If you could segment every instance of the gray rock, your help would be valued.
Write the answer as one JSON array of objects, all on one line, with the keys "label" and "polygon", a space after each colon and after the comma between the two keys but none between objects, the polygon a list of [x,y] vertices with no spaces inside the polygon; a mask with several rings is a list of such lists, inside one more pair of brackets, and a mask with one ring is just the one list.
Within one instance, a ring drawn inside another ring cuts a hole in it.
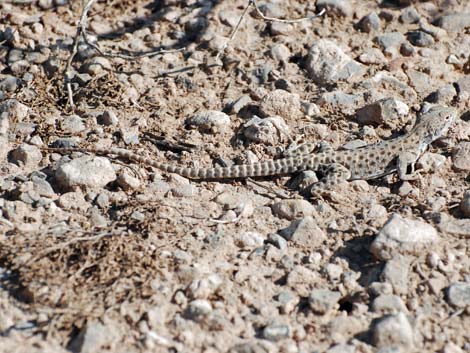
[{"label": "gray rock", "polygon": [[325,314],[334,308],[341,297],[341,293],[336,291],[332,291],[325,289],[314,289],[311,293],[308,299],[309,305],[313,312],[320,314]]},{"label": "gray rock", "polygon": [[101,193],[98,195],[97,196],[95,201],[98,206],[103,209],[108,207],[110,203],[109,195],[106,193]]},{"label": "gray rock", "polygon": [[21,122],[26,119],[29,115],[30,110],[29,107],[19,102],[15,99],[9,99],[0,103],[0,113],[7,113],[10,121],[15,121],[16,123]]},{"label": "gray rock", "polygon": [[127,145],[139,144],[139,127],[137,126],[131,126],[133,127],[124,128],[120,129],[121,136],[123,141]]},{"label": "gray rock", "polygon": [[250,141],[257,143],[262,143],[268,145],[276,145],[279,141],[282,134],[288,134],[289,130],[288,126],[283,118],[279,116],[275,116],[263,119],[256,116],[244,124],[243,135]]},{"label": "gray rock", "polygon": [[358,105],[362,100],[361,96],[353,94],[348,94],[341,91],[334,91],[330,92],[326,92],[321,95],[318,103],[321,105],[325,105],[326,104],[338,109],[339,108],[343,113],[348,114],[352,114]]},{"label": "gray rock", "polygon": [[433,88],[434,82],[431,78],[431,76],[423,72],[412,69],[407,69],[406,73],[409,79],[410,85],[414,88],[416,92],[423,95],[427,95],[432,92]]},{"label": "gray rock", "polygon": [[122,171],[124,172],[119,173],[116,181],[121,188],[125,191],[128,191],[138,189],[140,186],[140,179],[132,175],[128,172],[126,171]]},{"label": "gray rock", "polygon": [[470,218],[470,190],[466,190],[464,194],[460,204],[460,209],[465,217]]},{"label": "gray rock", "polygon": [[425,152],[420,158],[416,164],[416,167],[425,172],[429,172],[433,171],[438,170],[443,167],[444,164],[447,159],[446,157],[442,155],[437,153]]},{"label": "gray rock", "polygon": [[416,46],[422,47],[426,47],[430,46],[434,44],[434,40],[432,36],[422,31],[413,31],[408,33],[407,32],[407,37],[410,42],[411,43]]},{"label": "gray rock", "polygon": [[372,338],[374,345],[378,348],[382,348],[390,346],[397,346],[405,350],[410,349],[414,346],[414,331],[405,314],[401,312],[395,315],[386,316],[377,322],[372,329]]},{"label": "gray rock", "polygon": [[7,112],[4,112],[0,113],[0,135],[2,135],[6,136],[7,135],[10,128],[10,122],[9,115]]},{"label": "gray rock", "polygon": [[55,177],[59,183],[66,188],[82,187],[95,188],[102,188],[110,182],[116,180],[116,174],[109,160],[103,157],[89,156],[84,156],[63,164],[59,166],[55,173]]},{"label": "gray rock", "polygon": [[366,106],[362,108],[357,111],[357,119],[360,123],[365,124],[373,124],[377,125],[386,124],[390,126],[396,125],[396,120],[404,116],[408,115],[409,111],[409,107],[401,101],[393,98],[384,98]]},{"label": "gray rock", "polygon": [[236,245],[240,247],[241,248],[253,248],[257,247],[262,246],[264,242],[264,238],[259,234],[255,232],[253,232],[247,231],[249,232],[244,232],[237,236],[235,240]]},{"label": "gray rock", "polygon": [[279,293],[277,297],[278,298],[276,298],[280,305],[280,310],[282,314],[288,314],[292,312],[295,308],[299,302],[299,297],[293,293],[289,291],[284,291],[280,293]]},{"label": "gray rock", "polygon": [[428,101],[432,103],[441,104],[445,104],[450,103],[457,94],[457,92],[453,84],[449,84],[439,88],[434,92],[430,94],[427,98]]},{"label": "gray rock", "polygon": [[272,244],[282,251],[286,250],[287,248],[287,242],[284,238],[277,234],[270,234],[268,238],[268,243],[270,243]]},{"label": "gray rock", "polygon": [[93,353],[111,347],[118,347],[120,339],[126,333],[116,323],[108,318],[104,324],[96,320],[92,321],[88,321],[79,333],[71,342],[69,348],[72,352],[85,353]]},{"label": "gray rock", "polygon": [[398,32],[389,32],[381,35],[379,35],[374,38],[374,42],[376,43],[383,48],[383,49],[388,50],[391,48],[398,48],[398,46],[406,40],[405,36],[402,33]]},{"label": "gray rock", "polygon": [[329,15],[334,15],[346,17],[351,17],[353,13],[352,5],[350,0],[318,0],[316,3],[316,7],[318,10],[325,9],[328,16]]},{"label": "gray rock", "polygon": [[295,220],[286,228],[279,230],[278,234],[285,238],[286,240],[291,241],[299,245],[309,247],[313,249],[322,245],[327,238],[325,234],[319,227],[315,221],[312,216],[308,216],[301,219]]},{"label": "gray rock", "polygon": [[326,350],[326,353],[355,353],[356,351],[356,347],[353,345],[344,343],[340,343],[340,344],[335,345],[332,347],[328,348],[328,350]]},{"label": "gray rock", "polygon": [[37,166],[42,159],[42,154],[38,147],[32,145],[26,144],[22,144],[11,152],[11,161],[19,165],[23,165],[28,168],[33,168]]},{"label": "gray rock", "polygon": [[17,90],[20,83],[19,79],[13,76],[9,75],[2,75],[0,81],[0,90],[3,91],[12,93],[16,91]]},{"label": "gray rock", "polygon": [[80,68],[80,72],[85,73],[87,73],[93,76],[104,73],[105,71],[113,69],[112,68],[112,66],[110,62],[107,58],[103,57],[102,57],[97,56],[93,57],[89,60]]},{"label": "gray rock", "polygon": [[8,137],[4,135],[0,135],[0,163],[2,163],[5,161],[6,161],[8,154],[10,150],[10,145],[8,139]]},{"label": "gray rock", "polygon": [[462,92],[466,92],[470,94],[470,75],[465,75],[456,82],[457,88],[458,91],[462,93]]},{"label": "gray rock", "polygon": [[56,57],[52,57],[45,61],[42,65],[46,74],[48,78],[52,78],[60,69],[61,65],[61,61],[57,58]]},{"label": "gray rock", "polygon": [[86,201],[84,196],[81,191],[76,191],[72,192],[63,193],[59,198],[57,202],[60,207],[66,210],[87,210],[91,205]]},{"label": "gray rock", "polygon": [[368,291],[370,295],[375,297],[380,296],[389,295],[393,293],[393,288],[390,283],[384,282],[373,282],[368,286]]},{"label": "gray rock", "polygon": [[400,44],[400,53],[404,56],[408,57],[412,56],[416,54],[416,50],[414,46],[407,42]]},{"label": "gray rock", "polygon": [[213,110],[203,111],[197,113],[193,116],[187,119],[186,122],[187,125],[197,127],[200,131],[204,132],[215,133],[222,131],[228,128],[230,124],[230,117],[226,114],[222,112]]},{"label": "gray rock", "polygon": [[410,266],[410,260],[402,256],[399,255],[394,258],[386,262],[386,263],[380,276],[382,281],[385,282],[390,283],[393,289],[396,294],[406,294],[408,291],[408,277]]},{"label": "gray rock", "polygon": [[460,142],[455,148],[452,157],[453,167],[456,169],[460,171],[469,171],[470,169],[470,142]]},{"label": "gray rock", "polygon": [[114,126],[118,125],[119,121],[119,120],[115,113],[111,110],[107,110],[103,112],[103,113],[98,119],[98,121],[102,124],[106,126]]},{"label": "gray rock", "polygon": [[325,39],[319,39],[309,50],[306,62],[306,67],[310,77],[313,81],[319,84],[332,84],[344,80],[348,80],[362,76],[364,72],[362,65],[353,60],[343,52],[343,50],[332,41]]},{"label": "gray rock", "polygon": [[272,58],[277,61],[280,62],[287,62],[289,58],[291,55],[291,53],[288,47],[283,44],[274,44],[271,48],[270,53]]},{"label": "gray rock", "polygon": [[458,282],[452,284],[448,287],[447,294],[447,301],[452,305],[456,307],[465,308],[470,306],[470,283]]},{"label": "gray rock", "polygon": [[249,95],[244,95],[236,99],[232,104],[231,102],[230,110],[232,113],[237,114],[245,107],[252,102],[252,101]]},{"label": "gray rock", "polygon": [[186,310],[186,315],[189,319],[197,321],[205,317],[211,313],[212,311],[212,307],[209,301],[202,299],[196,299],[189,303],[189,304]]},{"label": "gray rock", "polygon": [[370,48],[360,55],[358,59],[361,63],[366,64],[386,64],[387,60],[384,55],[379,49],[375,48]]},{"label": "gray rock", "polygon": [[70,115],[72,116],[63,117],[63,119],[60,124],[63,131],[67,133],[71,133],[73,134],[78,133],[85,130],[85,125],[83,121],[79,116],[75,115]]},{"label": "gray rock", "polygon": [[457,219],[442,212],[436,217],[439,223],[438,226],[441,231],[452,234],[457,235],[465,236],[466,238],[470,237],[470,219]]},{"label": "gray rock", "polygon": [[407,312],[407,309],[403,301],[399,296],[393,295],[381,295],[374,299],[371,305],[372,311],[385,314],[395,314],[399,312]]},{"label": "gray rock", "polygon": [[259,107],[260,111],[264,117],[273,116],[281,116],[282,118],[289,119],[299,118],[303,115],[302,113],[300,97],[298,94],[291,93],[287,91],[281,89],[277,89],[271,92],[270,92],[263,97],[260,103]]},{"label": "gray rock", "polygon": [[409,24],[418,22],[420,18],[420,16],[416,9],[413,7],[406,7],[401,13],[399,18],[401,22]]},{"label": "gray rock", "polygon": [[419,255],[428,247],[436,243],[440,240],[436,229],[432,226],[424,222],[417,220],[404,219],[399,214],[393,214],[381,230],[376,238],[371,244],[370,251],[379,259],[384,260],[388,260],[398,254],[404,255],[406,254]]},{"label": "gray rock", "polygon": [[145,215],[142,213],[138,211],[133,211],[130,217],[131,219],[139,222],[143,222],[145,219]]},{"label": "gray rock", "polygon": [[274,215],[280,218],[291,220],[302,217],[309,216],[316,216],[316,210],[312,204],[305,200],[295,199],[291,200],[283,200],[272,205],[271,208]]},{"label": "gray rock", "polygon": [[358,28],[362,31],[368,33],[375,31],[379,29],[380,29],[380,23],[381,25],[380,19],[376,12],[372,12],[367,15],[361,18],[361,19],[357,25]]},{"label": "gray rock", "polygon": [[68,138],[60,138],[56,140],[52,143],[52,146],[58,148],[67,148],[76,147],[79,145],[80,139],[77,137],[70,137]]},{"label": "gray rock", "polygon": [[446,15],[441,17],[438,21],[438,25],[443,28],[449,32],[460,32],[466,27],[470,26],[470,13],[456,13],[454,14]]},{"label": "gray rock", "polygon": [[287,338],[291,335],[291,331],[289,326],[288,325],[276,324],[272,324],[274,325],[269,325],[264,328],[262,332],[262,337],[270,341],[276,342],[283,339]]}]

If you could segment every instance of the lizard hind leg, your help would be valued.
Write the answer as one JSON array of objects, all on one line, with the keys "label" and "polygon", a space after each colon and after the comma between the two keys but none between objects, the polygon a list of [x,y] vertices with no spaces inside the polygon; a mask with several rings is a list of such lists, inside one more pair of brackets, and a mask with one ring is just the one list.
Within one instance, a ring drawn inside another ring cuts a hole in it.
[{"label": "lizard hind leg", "polygon": [[334,164],[327,165],[323,168],[324,174],[323,178],[319,181],[311,186],[309,190],[310,194],[315,197],[321,196],[322,192],[328,190],[333,186],[347,180],[351,178],[351,172],[343,165],[339,163],[332,163]]}]

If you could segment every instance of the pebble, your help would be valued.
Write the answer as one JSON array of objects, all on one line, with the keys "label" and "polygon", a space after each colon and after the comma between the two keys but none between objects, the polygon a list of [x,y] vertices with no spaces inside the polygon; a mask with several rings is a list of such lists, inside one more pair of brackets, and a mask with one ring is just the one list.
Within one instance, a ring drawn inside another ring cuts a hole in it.
[{"label": "pebble", "polygon": [[236,237],[235,241],[236,245],[240,247],[241,248],[253,248],[261,246],[264,244],[264,238],[259,234],[255,232],[248,231],[240,234]]},{"label": "pebble", "polygon": [[344,80],[348,80],[362,76],[364,72],[362,65],[352,59],[344,53],[342,49],[333,42],[326,39],[319,39],[309,50],[306,62],[306,68],[311,79],[318,84],[332,84]]},{"label": "pebble", "polygon": [[52,78],[59,70],[61,66],[61,63],[59,59],[54,57],[51,57],[42,64],[43,67],[46,74],[48,78]]},{"label": "pebble", "polygon": [[190,126],[196,127],[202,132],[213,133],[217,133],[225,130],[229,127],[230,123],[230,117],[226,114],[222,112],[213,110],[206,111],[202,111],[197,113],[191,117],[187,119],[185,123]]},{"label": "pebble", "polygon": [[186,290],[186,294],[189,298],[194,299],[206,299],[213,295],[220,288],[223,283],[223,279],[217,274],[209,274],[201,278],[197,278],[192,281],[189,285]]},{"label": "pebble", "polygon": [[102,347],[118,347],[122,345],[120,338],[126,333],[118,326],[117,322],[107,319],[105,325],[98,320],[90,320],[72,340],[68,348],[72,351],[82,353],[93,353]]},{"label": "pebble", "polygon": [[287,248],[287,242],[284,238],[277,234],[270,234],[268,238],[268,243],[270,243],[272,244],[282,251],[285,251]]},{"label": "pebble", "polygon": [[438,20],[438,25],[449,32],[458,32],[462,31],[466,27],[470,26],[470,13],[456,13],[443,16]]},{"label": "pebble", "polygon": [[292,199],[290,200],[283,200],[279,202],[274,203],[271,207],[272,211],[275,216],[289,220],[293,220],[297,218],[308,216],[316,216],[316,211],[314,207],[311,203],[306,200],[296,199]]},{"label": "pebble", "polygon": [[0,134],[1,136],[5,136],[8,134],[10,127],[10,123],[9,114],[6,112],[1,112],[0,115]]},{"label": "pebble", "polygon": [[439,222],[439,229],[444,232],[456,235],[460,235],[466,237],[470,237],[470,219],[457,219],[443,212],[438,214]]},{"label": "pebble", "polygon": [[281,314],[288,314],[292,312],[296,307],[298,304],[300,300],[298,296],[293,293],[289,291],[284,291],[280,293],[279,293],[277,297],[277,301],[279,302],[280,306],[280,310]]},{"label": "pebble", "polygon": [[390,126],[396,126],[397,119],[404,116],[408,115],[409,111],[409,107],[403,102],[399,100],[392,98],[385,98],[379,100],[360,109],[356,113],[358,121],[362,124],[373,124],[377,125],[386,124]]},{"label": "pebble", "polygon": [[282,118],[291,119],[302,117],[302,111],[300,97],[298,94],[292,93],[281,89],[277,89],[266,94],[262,99],[259,105],[260,112],[264,117],[273,116],[281,116]]},{"label": "pebble", "polygon": [[455,148],[452,157],[453,167],[459,171],[469,171],[470,169],[470,142],[460,142]]},{"label": "pebble", "polygon": [[368,33],[379,30],[380,28],[380,23],[381,25],[380,19],[376,12],[372,12],[367,15],[361,18],[362,19],[358,22],[357,27],[362,31]]},{"label": "pebble", "polygon": [[138,189],[139,188],[141,184],[140,179],[132,175],[127,171],[123,171],[118,174],[116,181],[119,186],[125,191],[129,191]]},{"label": "pebble", "polygon": [[39,148],[35,146],[27,144],[22,144],[11,152],[11,161],[21,166],[22,165],[28,168],[35,168],[39,164],[42,159],[42,154]]},{"label": "pebble", "polygon": [[425,152],[419,159],[417,163],[416,162],[416,167],[425,172],[430,172],[438,170],[443,167],[444,164],[447,158],[446,157],[442,155],[437,153]]},{"label": "pebble", "polygon": [[186,315],[189,319],[197,321],[205,317],[211,313],[212,311],[212,306],[209,301],[202,299],[197,299],[195,300],[194,300],[189,303],[185,313]]},{"label": "pebble", "polygon": [[410,265],[410,260],[403,256],[398,255],[392,259],[386,262],[384,267],[380,276],[382,281],[389,283],[392,287],[395,293],[400,295],[408,293],[408,280]]},{"label": "pebble", "polygon": [[398,48],[401,43],[405,42],[406,38],[405,37],[402,33],[398,32],[389,32],[377,36],[374,38],[374,42],[376,43],[383,49],[387,52],[391,51],[394,48]]},{"label": "pebble", "polygon": [[389,295],[393,293],[393,288],[390,283],[384,282],[372,282],[368,287],[368,291],[370,295],[375,297],[383,295]]},{"label": "pebble", "polygon": [[85,73],[87,73],[93,76],[95,76],[103,73],[107,71],[108,70],[112,70],[112,66],[110,62],[107,58],[103,57],[96,56],[92,58],[85,64],[80,68],[80,72]]},{"label": "pebble", "polygon": [[418,220],[414,220],[403,218],[397,214],[393,214],[384,226],[379,232],[378,236],[373,241],[370,248],[371,253],[381,260],[389,260],[397,254],[403,255],[407,254],[419,256],[422,252],[430,246],[436,244],[440,239],[437,230],[429,224]]},{"label": "pebble", "polygon": [[360,55],[358,59],[360,63],[367,64],[375,64],[377,65],[382,64],[382,65],[387,63],[387,60],[384,55],[379,49],[375,48],[370,48]]},{"label": "pebble", "polygon": [[131,219],[139,222],[143,222],[145,220],[145,216],[142,212],[136,211],[134,211],[130,216]]},{"label": "pebble", "polygon": [[291,53],[288,47],[283,44],[276,44],[271,47],[270,54],[272,58],[278,62],[287,62],[289,58],[291,55]]},{"label": "pebble", "polygon": [[354,353],[357,351],[355,346],[350,344],[342,343],[341,343],[331,347],[326,350],[326,353]]},{"label": "pebble", "polygon": [[59,138],[52,143],[52,146],[58,148],[67,148],[76,147],[79,145],[80,141],[81,140],[77,137],[70,137],[68,138]]},{"label": "pebble", "polygon": [[410,6],[411,7],[406,7],[401,13],[399,18],[402,23],[413,24],[411,23],[416,23],[420,20],[420,16],[418,12],[415,8]]},{"label": "pebble", "polygon": [[446,104],[450,103],[457,94],[457,92],[453,84],[449,84],[443,86],[439,88],[428,97],[429,102],[439,104]]},{"label": "pebble", "polygon": [[292,28],[293,28],[291,24],[278,22],[271,22],[269,26],[269,30],[271,35],[273,36],[282,35],[288,35],[292,32]]},{"label": "pebble", "polygon": [[249,105],[252,101],[252,100],[249,95],[244,95],[233,101],[230,105],[230,112],[234,114],[238,114],[242,109]]},{"label": "pebble", "polygon": [[272,324],[274,325],[269,325],[264,328],[262,332],[262,334],[263,338],[268,340],[271,341],[276,342],[282,339],[288,338],[291,334],[290,326],[286,325],[278,324]]},{"label": "pebble", "polygon": [[405,42],[400,45],[400,53],[404,56],[408,57],[412,56],[416,54],[416,49],[409,43]]},{"label": "pebble", "polygon": [[120,131],[122,139],[126,145],[135,145],[139,144],[139,127],[137,126],[133,126],[129,127],[120,129]]},{"label": "pebble", "polygon": [[356,108],[362,100],[362,98],[360,95],[352,94],[348,94],[344,92],[340,91],[333,91],[331,92],[326,92],[321,95],[318,103],[321,105],[329,105],[335,108],[341,109],[342,113],[347,114],[353,114]]},{"label": "pebble", "polygon": [[328,16],[335,15],[333,16],[351,17],[353,13],[352,5],[350,0],[317,0],[316,5],[317,11],[325,9]]},{"label": "pebble", "polygon": [[17,90],[20,83],[20,80],[13,76],[9,75],[4,75],[0,81],[0,90],[3,91],[12,93],[16,91]]},{"label": "pebble", "polygon": [[453,306],[461,308],[465,308],[470,306],[470,283],[464,282],[459,282],[451,284],[448,288],[447,293],[447,301]]},{"label": "pebble", "polygon": [[29,115],[30,111],[29,107],[24,104],[19,102],[15,99],[9,99],[0,103],[0,114],[7,113],[10,121],[15,121],[16,123],[21,122],[26,119]]},{"label": "pebble", "polygon": [[78,133],[85,130],[85,125],[83,121],[79,116],[75,115],[70,115],[72,116],[64,117],[60,125],[62,130],[66,133],[72,133],[70,134]]},{"label": "pebble", "polygon": [[66,188],[82,187],[95,188],[102,188],[110,182],[116,180],[116,174],[110,161],[106,158],[86,155],[75,159],[69,162],[61,164],[55,172],[55,177],[60,185]]},{"label": "pebble", "polygon": [[66,210],[84,210],[88,209],[91,205],[86,201],[84,196],[82,192],[80,191],[76,191],[72,192],[69,192],[62,194],[59,198],[57,202],[60,207]]},{"label": "pebble", "polygon": [[278,233],[280,235],[288,241],[292,241],[292,242],[301,246],[305,246],[313,249],[321,246],[327,238],[325,234],[319,227],[313,217],[309,216],[303,218],[292,221],[290,225],[286,228],[279,230]]},{"label": "pebble", "polygon": [[106,110],[99,116],[98,117],[98,122],[106,126],[114,126],[118,125],[119,121],[119,120],[115,112],[111,110]]},{"label": "pebble", "polygon": [[334,308],[341,297],[341,293],[336,291],[331,291],[327,289],[314,289],[310,294],[308,299],[309,305],[313,312],[321,315],[325,314]]},{"label": "pebble", "polygon": [[468,218],[470,218],[470,190],[466,190],[464,194],[460,204],[460,209],[465,217]]},{"label": "pebble", "polygon": [[407,312],[406,306],[402,299],[398,296],[394,295],[380,295],[374,299],[371,305],[372,311],[379,313],[386,314],[395,314],[399,312]]},{"label": "pebble", "polygon": [[412,31],[408,33],[407,32],[407,37],[411,44],[412,44],[419,47],[426,47],[430,46],[434,44],[434,40],[432,36],[422,31]]},{"label": "pebble", "polygon": [[378,348],[383,348],[391,346],[397,346],[406,350],[411,349],[414,345],[414,330],[404,313],[401,312],[395,315],[388,315],[382,318],[376,323],[374,325],[372,329],[372,338],[374,345]]},{"label": "pebble", "polygon": [[268,145],[276,145],[279,141],[282,134],[288,134],[289,130],[288,126],[283,118],[279,116],[275,116],[263,119],[255,116],[244,124],[243,134],[248,140],[256,143],[260,143]]}]

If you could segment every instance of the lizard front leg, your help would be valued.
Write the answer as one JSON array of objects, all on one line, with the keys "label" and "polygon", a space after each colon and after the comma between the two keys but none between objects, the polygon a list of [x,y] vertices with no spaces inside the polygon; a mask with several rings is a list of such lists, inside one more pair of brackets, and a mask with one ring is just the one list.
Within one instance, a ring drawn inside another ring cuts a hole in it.
[{"label": "lizard front leg", "polygon": [[[404,181],[416,180],[419,176],[420,171],[415,171],[415,164],[417,160],[416,153],[410,152],[403,152],[398,155],[397,160],[397,170],[399,178]],[[408,174],[407,171],[409,164],[411,167],[411,173]]]}]

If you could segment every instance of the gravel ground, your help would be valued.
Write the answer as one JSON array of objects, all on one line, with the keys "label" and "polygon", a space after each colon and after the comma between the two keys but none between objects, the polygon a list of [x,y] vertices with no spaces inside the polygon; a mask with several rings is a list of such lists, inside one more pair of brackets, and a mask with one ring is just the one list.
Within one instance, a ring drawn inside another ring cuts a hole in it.
[{"label": "gravel ground", "polygon": [[[81,0],[0,1],[0,352],[300,352],[436,352],[449,353],[470,352],[470,182],[470,4],[467,0],[395,1],[328,0],[259,2],[258,8],[267,18],[298,19],[326,10],[321,17],[290,23],[263,19],[251,3],[233,40],[228,41],[249,1],[181,0],[98,1],[88,12],[88,44],[80,36],[72,62],[66,66],[73,51],[81,10]],[[417,112],[429,104],[455,106],[460,114],[447,136],[435,142],[417,163],[421,178],[403,182],[393,175],[370,181],[343,182],[316,199],[299,192],[303,184],[318,177],[312,172],[253,180],[193,181],[126,160],[76,153],[69,155],[41,152],[40,146],[122,147],[159,161],[189,166],[229,165],[277,158],[294,143],[326,141],[335,148],[354,148],[400,135],[412,128]],[[129,58],[119,54],[133,55],[164,50],[157,55]]]}]

